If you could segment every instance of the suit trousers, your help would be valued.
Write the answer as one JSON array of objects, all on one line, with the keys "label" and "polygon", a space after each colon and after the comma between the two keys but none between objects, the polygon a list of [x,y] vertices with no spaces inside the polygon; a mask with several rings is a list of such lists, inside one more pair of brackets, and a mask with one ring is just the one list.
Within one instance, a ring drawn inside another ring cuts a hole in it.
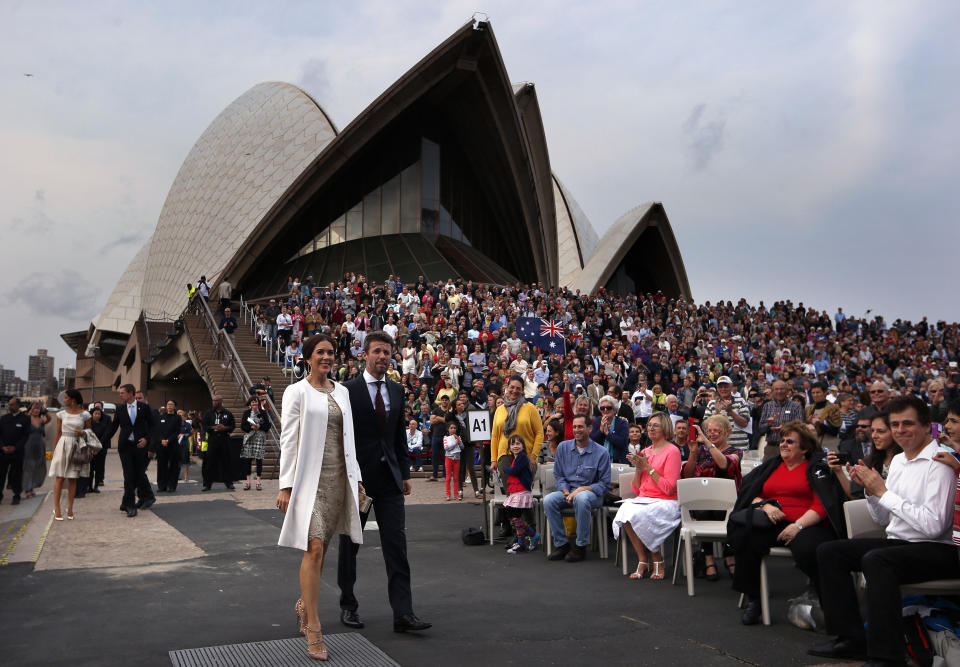
[{"label": "suit trousers", "polygon": [[146,468],[149,461],[147,448],[138,448],[135,443],[127,442],[118,445],[118,453],[120,457],[124,479],[124,490],[122,506],[127,507],[135,507],[137,495],[141,501],[155,497],[152,488],[146,474]]},{"label": "suit trousers", "polygon": [[180,470],[180,456],[179,445],[175,442],[171,442],[166,446],[158,445],[157,452],[157,485],[160,490],[171,491],[176,491]]},{"label": "suit trousers", "polygon": [[[380,496],[373,496],[373,506],[379,530],[381,546],[388,579],[388,595],[395,619],[413,612],[409,565],[406,545],[404,496],[398,492],[392,495]],[[359,548],[347,535],[341,535],[339,545],[337,582],[341,591],[340,604],[341,609],[355,611],[358,607],[358,601],[354,594],[354,586],[356,579],[356,558]],[[362,513],[361,522],[365,525],[368,515]]]},{"label": "suit trousers", "polygon": [[216,437],[211,432],[208,442],[208,449],[204,456],[202,467],[203,486],[209,487],[216,482],[222,482],[227,485],[233,484],[229,469],[230,446],[228,437]]},{"label": "suit trousers", "polygon": [[760,594],[760,571],[761,561],[773,546],[785,546],[791,550],[797,567],[809,577],[816,589],[820,590],[820,581],[817,563],[817,549],[822,543],[837,539],[834,529],[828,524],[817,524],[803,528],[787,546],[777,541],[777,537],[792,522],[782,521],[770,528],[754,528],[748,532],[743,544],[736,547],[736,567],[734,575],[733,589],[746,594],[751,598],[758,598]]},{"label": "suit trousers", "polygon": [[102,447],[94,457],[90,465],[90,474],[88,484],[88,488],[96,488],[104,485],[105,464],[108,448]]},{"label": "suit trousers", "polygon": [[3,498],[3,491],[9,482],[9,487],[13,492],[14,497],[20,496],[22,488],[23,455],[20,451],[16,451],[10,454],[4,453],[0,453],[0,498]]},{"label": "suit trousers", "polygon": [[[867,582],[866,596],[869,614],[866,638],[868,656],[873,660],[903,661],[905,650],[902,627],[902,607],[900,585],[940,579],[960,578],[960,563],[956,545],[942,543],[860,538],[823,543],[817,550],[822,588],[821,601],[828,633],[859,641],[864,640],[864,631],[851,572],[862,572]],[[738,552],[738,569],[741,565]]]},{"label": "suit trousers", "polygon": [[467,476],[469,473],[469,478],[475,492],[479,491],[479,485],[474,463],[475,457],[475,444],[464,442],[464,448],[461,453],[461,462],[459,472],[459,487],[462,491]]}]

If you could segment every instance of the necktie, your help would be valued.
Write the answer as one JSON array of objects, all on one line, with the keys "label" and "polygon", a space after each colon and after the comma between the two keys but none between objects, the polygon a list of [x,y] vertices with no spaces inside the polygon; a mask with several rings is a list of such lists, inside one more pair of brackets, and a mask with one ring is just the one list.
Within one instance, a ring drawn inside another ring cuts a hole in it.
[{"label": "necktie", "polygon": [[[136,403],[128,404],[128,413],[131,425],[132,427],[135,423],[136,413]],[[129,437],[131,441],[135,439],[132,431]]]},{"label": "necktie", "polygon": [[385,426],[386,418],[386,412],[385,405],[381,391],[381,387],[383,383],[382,379],[376,382],[377,386],[377,390],[375,404],[375,409],[381,430]]}]

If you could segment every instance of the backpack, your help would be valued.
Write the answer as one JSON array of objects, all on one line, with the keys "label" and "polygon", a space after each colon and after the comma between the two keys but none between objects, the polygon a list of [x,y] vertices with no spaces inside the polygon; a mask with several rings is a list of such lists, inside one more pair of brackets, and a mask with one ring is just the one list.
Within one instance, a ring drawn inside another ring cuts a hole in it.
[{"label": "backpack", "polygon": [[486,540],[484,533],[482,530],[475,528],[470,527],[462,529],[462,541],[464,545],[471,546],[476,546],[483,545]]}]

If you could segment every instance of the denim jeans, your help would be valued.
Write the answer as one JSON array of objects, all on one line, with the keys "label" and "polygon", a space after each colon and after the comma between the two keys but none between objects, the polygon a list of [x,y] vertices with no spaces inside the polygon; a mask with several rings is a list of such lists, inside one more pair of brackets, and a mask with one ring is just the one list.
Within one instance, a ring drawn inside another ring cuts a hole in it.
[{"label": "denim jeans", "polygon": [[[591,511],[602,505],[602,499],[591,491],[582,491],[576,495],[572,504],[577,522],[576,545],[582,547],[589,544],[592,519]],[[561,513],[562,510],[571,507],[562,492],[554,491],[547,495],[543,501],[545,513],[551,529],[556,547],[560,547],[568,542],[566,531]]]}]

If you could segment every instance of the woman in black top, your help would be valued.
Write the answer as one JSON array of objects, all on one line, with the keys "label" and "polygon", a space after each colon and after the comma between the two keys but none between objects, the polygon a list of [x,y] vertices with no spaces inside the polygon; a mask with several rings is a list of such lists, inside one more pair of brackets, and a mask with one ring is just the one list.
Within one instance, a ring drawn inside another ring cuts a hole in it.
[{"label": "woman in black top", "polygon": [[176,492],[180,469],[179,435],[182,424],[182,420],[176,410],[176,402],[171,399],[166,402],[165,409],[159,416],[153,439],[153,445],[157,458],[157,481],[158,491],[165,492]]}]

